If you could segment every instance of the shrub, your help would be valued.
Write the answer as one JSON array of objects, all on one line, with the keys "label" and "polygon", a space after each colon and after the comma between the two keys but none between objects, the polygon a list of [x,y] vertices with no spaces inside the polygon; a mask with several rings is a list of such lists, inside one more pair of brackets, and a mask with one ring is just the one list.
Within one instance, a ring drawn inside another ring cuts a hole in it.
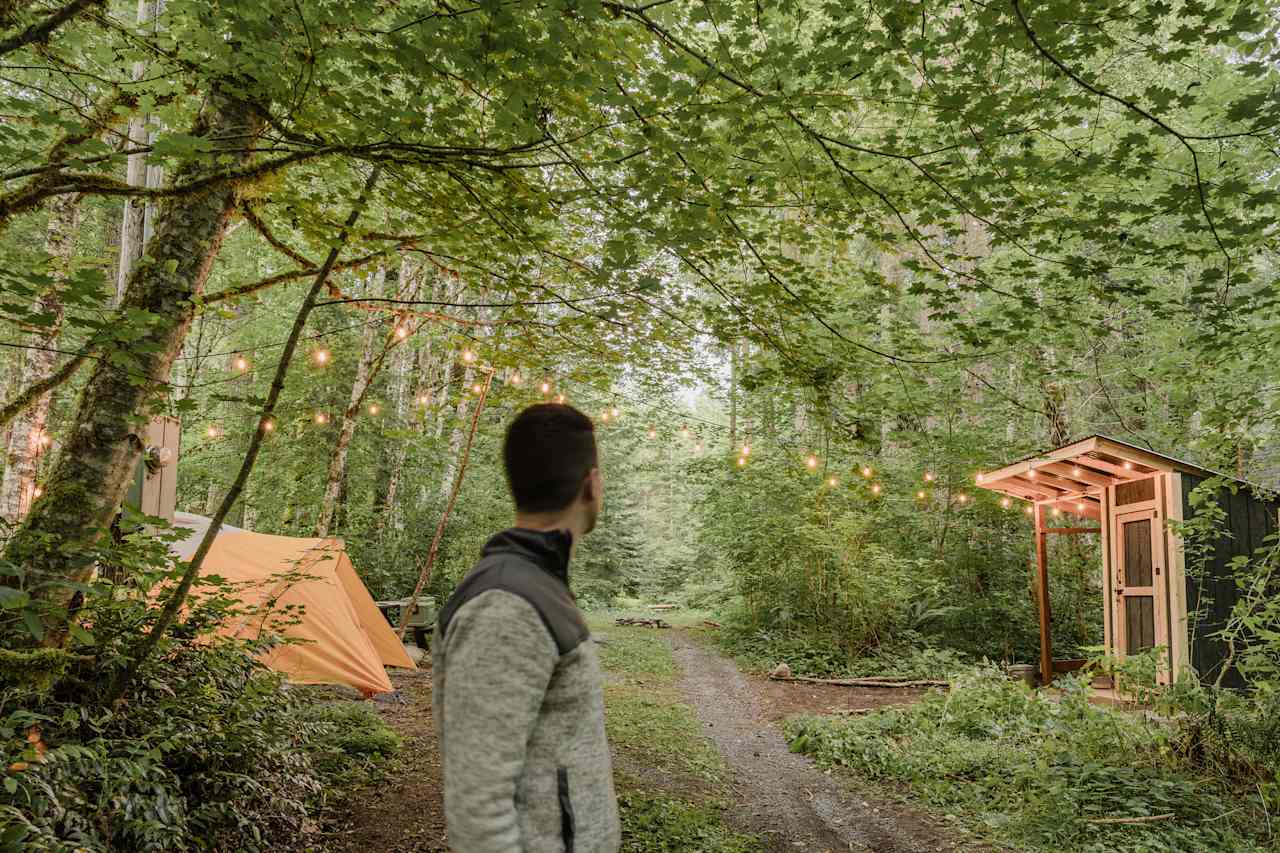
[{"label": "shrub", "polygon": [[[960,679],[947,695],[932,695],[911,708],[885,711],[845,721],[810,717],[789,720],[786,731],[793,750],[812,755],[824,764],[847,766],[870,778],[901,783],[928,802],[964,816],[974,827],[1028,850],[1261,850],[1267,827],[1260,801],[1247,790],[1235,790],[1227,777],[1210,778],[1180,758],[1176,749],[1180,731],[1175,725],[1150,723],[1141,716],[1089,705],[1083,681],[1064,680],[1065,695],[1060,703],[1033,693],[994,670],[977,670]],[[1108,826],[1105,835],[1089,819],[1173,814],[1173,818],[1146,824]]]}]

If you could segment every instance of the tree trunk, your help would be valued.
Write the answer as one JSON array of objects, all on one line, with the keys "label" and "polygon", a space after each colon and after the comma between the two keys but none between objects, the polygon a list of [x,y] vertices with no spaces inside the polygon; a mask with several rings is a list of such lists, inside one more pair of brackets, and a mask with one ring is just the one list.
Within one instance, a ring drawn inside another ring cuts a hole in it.
[{"label": "tree trunk", "polygon": [[[142,254],[151,229],[146,226],[154,224],[154,204],[140,198],[126,197],[122,213],[117,270],[117,303],[123,300],[130,273]],[[161,178],[161,169],[147,166],[147,154],[140,153],[127,156],[126,181],[131,186],[159,187]],[[129,148],[141,147],[151,143],[155,136],[148,133],[149,116],[136,114],[129,122],[127,135]],[[139,0],[136,19],[139,26],[154,21],[163,7],[163,0]],[[146,74],[147,64],[140,61],[134,64],[132,79],[139,80]]]},{"label": "tree trunk", "polygon": [[[36,312],[52,316],[51,326],[34,333],[31,338],[32,348],[27,351],[21,378],[21,387],[28,388],[52,375],[57,355],[54,351],[59,337],[64,313],[59,286],[66,278],[73,262],[80,217],[79,200],[74,194],[55,196],[50,206],[50,216],[46,234],[46,251],[51,259],[52,283],[37,300]],[[0,483],[0,518],[12,528],[26,515],[34,498],[40,458],[50,442],[47,431],[52,392],[45,392],[13,420],[3,477]]]},{"label": "tree trunk", "polygon": [[474,370],[468,363],[464,370],[462,386],[455,412],[455,425],[450,438],[449,448],[441,481],[440,494],[442,499],[447,500],[454,482],[462,448],[467,436],[466,419],[471,399]]},{"label": "tree trunk", "polygon": [[738,449],[738,391],[739,356],[738,349],[738,342],[735,338],[730,345],[730,357],[729,400],[730,407],[729,418],[729,437],[730,451],[735,453]]},{"label": "tree trunk", "polygon": [[[315,536],[326,537],[335,526],[346,476],[348,451],[356,429],[357,421],[367,392],[376,376],[375,363],[381,365],[380,355],[385,355],[390,340],[383,340],[379,352],[380,327],[371,320],[363,328],[361,353],[347,406],[340,419],[337,439],[332,451],[321,505],[317,519]],[[368,292],[383,293],[386,273],[385,267],[379,266],[374,285]]]},{"label": "tree trunk", "polygon": [[[79,407],[44,492],[6,547],[4,558],[25,570],[32,597],[48,606],[42,616],[46,645],[62,642],[73,592],[65,583],[86,581],[93,571],[93,547],[108,528],[125,493],[143,445],[135,434],[155,395],[166,381],[191,322],[196,297],[201,293],[236,201],[235,186],[225,181],[200,192],[169,198],[159,207],[154,248],[134,266],[122,304],[122,316],[146,317],[148,323],[120,345],[122,357],[97,360],[80,400]],[[213,90],[191,133],[210,140],[214,146],[230,140],[220,156],[208,155],[188,162],[175,173],[175,183],[186,183],[227,167],[244,165],[263,123],[249,104]]]}]

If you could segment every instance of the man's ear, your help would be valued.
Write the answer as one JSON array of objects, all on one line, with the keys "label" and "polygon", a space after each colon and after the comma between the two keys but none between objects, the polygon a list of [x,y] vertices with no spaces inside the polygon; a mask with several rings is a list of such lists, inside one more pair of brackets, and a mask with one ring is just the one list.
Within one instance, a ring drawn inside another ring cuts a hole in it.
[{"label": "man's ear", "polygon": [[589,471],[584,480],[581,492],[581,496],[585,503],[592,503],[596,500],[599,481],[599,469],[594,467]]}]

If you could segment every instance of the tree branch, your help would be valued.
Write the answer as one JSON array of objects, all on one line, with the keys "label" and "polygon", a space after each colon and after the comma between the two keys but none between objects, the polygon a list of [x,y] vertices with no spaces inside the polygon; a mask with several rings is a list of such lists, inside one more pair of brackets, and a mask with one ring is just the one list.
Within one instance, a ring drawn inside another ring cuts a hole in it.
[{"label": "tree branch", "polygon": [[69,360],[59,369],[44,379],[34,383],[0,409],[0,429],[4,428],[10,421],[32,404],[42,395],[52,390],[72,378],[89,359],[88,352],[76,355]]},{"label": "tree branch", "polygon": [[104,4],[104,0],[71,0],[67,4],[53,12],[40,21],[27,27],[24,31],[0,41],[0,57],[26,45],[46,42],[56,29],[91,6]]}]

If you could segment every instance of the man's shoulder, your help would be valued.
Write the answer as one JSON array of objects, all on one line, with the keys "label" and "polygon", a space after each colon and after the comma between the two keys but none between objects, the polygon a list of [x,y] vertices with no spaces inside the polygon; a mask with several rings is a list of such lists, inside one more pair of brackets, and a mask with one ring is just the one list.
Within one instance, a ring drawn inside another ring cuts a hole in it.
[{"label": "man's shoulder", "polygon": [[510,553],[487,554],[458,586],[441,609],[439,617],[438,636],[445,637],[451,621],[458,611],[485,593],[499,591],[519,597],[533,608],[552,637],[560,654],[568,654],[590,635],[583,617],[563,583],[521,555]]}]

